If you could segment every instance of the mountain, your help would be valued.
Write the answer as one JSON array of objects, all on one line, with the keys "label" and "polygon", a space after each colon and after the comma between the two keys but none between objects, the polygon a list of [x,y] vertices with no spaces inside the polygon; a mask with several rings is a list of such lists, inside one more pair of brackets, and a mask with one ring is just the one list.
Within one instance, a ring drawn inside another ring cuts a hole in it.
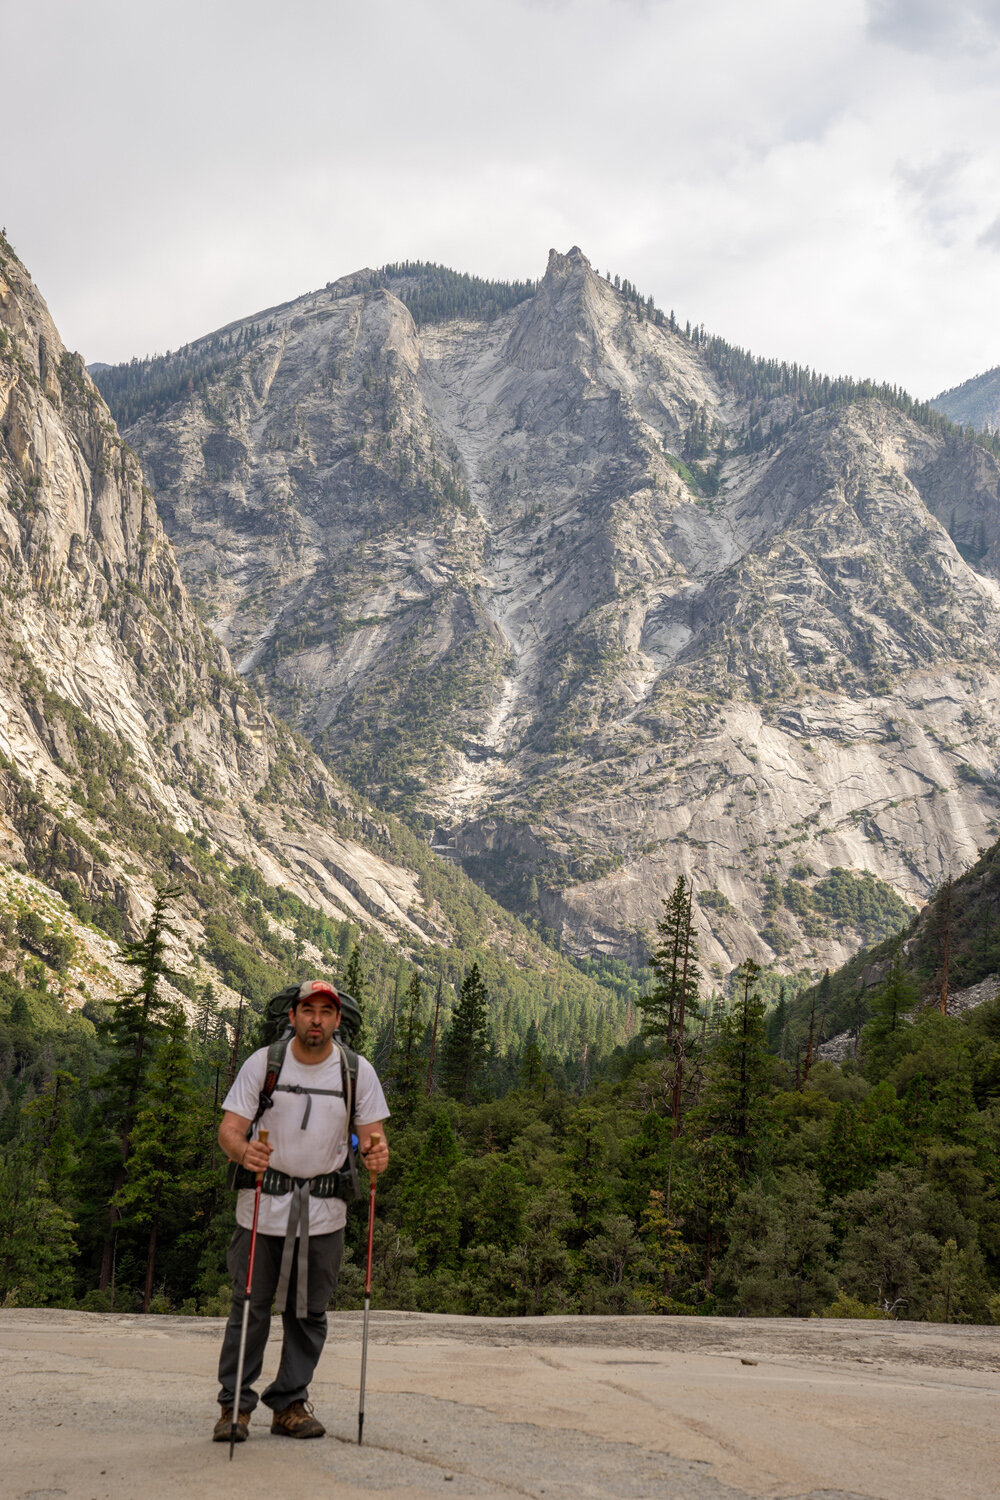
[{"label": "mountain", "polygon": [[661,313],[628,282],[600,275],[578,249],[551,254],[539,285],[498,286],[419,264],[364,271],[221,330],[175,353],[98,374],[141,460],[188,587],[248,681],[307,736],[331,767],[384,807],[398,810],[507,903],[551,930],[572,950],[635,958],[677,873],[693,878],[706,968],[718,979],[745,955],[786,969],[839,964],[862,943],[897,929],[945,876],[969,864],[998,828],[1000,469],[995,454],[901,392],[759,359]]},{"label": "mountain", "polygon": [[974,864],[953,881],[946,882],[899,935],[860,951],[838,970],[825,974],[819,983],[793,997],[785,1015],[785,1056],[805,1055],[811,1018],[815,1041],[820,1055],[838,1062],[856,1054],[861,1028],[869,1020],[892,978],[901,998],[900,1013],[915,1016],[939,1009],[943,991],[948,1015],[957,1016],[995,1001],[1000,989],[1000,850],[999,841],[983,852]]},{"label": "mountain", "polygon": [[158,882],[178,883],[176,955],[191,994],[209,980],[222,994],[242,986],[257,1000],[300,958],[339,965],[362,933],[376,1013],[393,1002],[402,957],[455,985],[473,955],[481,957],[499,1013],[499,1041],[511,1044],[535,1020],[563,1048],[603,1029],[606,1046],[622,1033],[624,1001],[569,964],[390,817],[375,813],[333,775],[303,739],[274,717],[233,667],[226,649],[203,624],[141,471],[78,355],[65,350],[37,288],[5,238],[0,238],[0,905],[8,938],[16,918],[25,943],[43,959],[86,946],[89,962],[64,989],[79,1002],[102,987],[113,993],[112,954],[93,927],[115,940],[142,929]]},{"label": "mountain", "polygon": [[1000,365],[936,396],[931,403],[934,407],[955,423],[969,425],[981,432],[1000,433]]}]

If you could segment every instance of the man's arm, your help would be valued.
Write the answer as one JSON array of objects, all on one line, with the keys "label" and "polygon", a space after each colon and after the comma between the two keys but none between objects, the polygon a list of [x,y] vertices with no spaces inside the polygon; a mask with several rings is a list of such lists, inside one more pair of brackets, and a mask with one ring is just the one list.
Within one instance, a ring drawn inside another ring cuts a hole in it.
[{"label": "man's arm", "polygon": [[[389,1160],[389,1154],[385,1135],[384,1122],[380,1121],[356,1126],[362,1158],[369,1172],[376,1174],[386,1170]],[[380,1138],[377,1146],[371,1143],[376,1135]]]},{"label": "man's arm", "polygon": [[218,1134],[219,1144],[229,1159],[254,1172],[262,1172],[267,1168],[273,1147],[256,1139],[247,1142],[246,1136],[251,1123],[250,1119],[229,1111],[224,1111]]}]

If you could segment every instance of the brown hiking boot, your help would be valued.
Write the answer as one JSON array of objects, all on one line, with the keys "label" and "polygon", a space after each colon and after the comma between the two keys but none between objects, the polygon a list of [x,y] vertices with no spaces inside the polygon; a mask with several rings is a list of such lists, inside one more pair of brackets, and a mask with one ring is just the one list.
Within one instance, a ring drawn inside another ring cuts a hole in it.
[{"label": "brown hiking boot", "polygon": [[272,1434],[285,1435],[296,1438],[317,1438],[325,1435],[325,1428],[313,1414],[311,1404],[297,1400],[281,1411],[274,1413],[270,1430]]},{"label": "brown hiking boot", "polygon": [[[222,1407],[220,1416],[213,1430],[212,1440],[216,1442],[229,1442],[231,1434],[232,1418],[232,1407]],[[247,1411],[239,1411],[234,1441],[238,1443],[247,1440],[251,1413]]]}]

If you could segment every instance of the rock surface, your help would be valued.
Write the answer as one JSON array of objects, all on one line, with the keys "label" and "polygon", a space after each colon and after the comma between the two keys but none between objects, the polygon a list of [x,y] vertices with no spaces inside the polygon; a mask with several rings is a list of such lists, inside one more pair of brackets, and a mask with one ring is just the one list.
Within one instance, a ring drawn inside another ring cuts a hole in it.
[{"label": "rock surface", "polygon": [[[417,948],[444,933],[440,913],[431,916],[415,875],[378,851],[386,832],[299,738],[276,721],[233,669],[226,650],[203,625],[186,588],[137,459],[122,439],[79,357],[64,349],[41,295],[5,239],[0,238],[0,861],[23,866],[29,845],[46,872],[74,881],[94,902],[106,896],[125,914],[126,931],[136,932],[149,914],[154,881],[167,875],[196,881],[199,872],[160,847],[160,828],[176,827],[231,862],[243,860],[331,917],[348,918]],[[203,933],[196,903],[183,901],[179,917],[187,959],[196,955]],[[25,898],[27,886],[18,893],[7,876],[4,893],[16,902]]]},{"label": "rock surface", "polygon": [[536,914],[578,949],[632,956],[679,871],[695,880],[705,959],[716,978],[746,955],[788,968],[839,964],[870,932],[848,911],[831,916],[783,894],[793,869],[806,866],[805,885],[836,867],[869,872],[914,904],[996,836],[1000,769],[1000,468],[992,456],[891,393],[828,391],[805,371],[777,374],[695,331],[689,337],[599,274],[578,249],[552,254],[538,290],[497,317],[416,323],[406,305],[425,272],[362,273],[212,335],[164,366],[210,370],[198,386],[150,409],[129,428],[190,586],[246,674],[337,765],[383,801],[407,800],[437,824],[435,842],[516,907]]},{"label": "rock surface", "polygon": [[[221,1320],[103,1315],[30,1309],[0,1311],[0,1349],[6,1388],[4,1493],[15,1499],[131,1500],[142,1492],[170,1498],[208,1491],[224,1500],[256,1493],[287,1497],[434,1496],[626,1497],[630,1500],[745,1500],[748,1495],[808,1500],[982,1500],[993,1491],[993,1414],[1000,1389],[1000,1333],[994,1328],[866,1322],[630,1317],[486,1319],[395,1313],[372,1315],[364,1447],[356,1447],[360,1314],[336,1314],[311,1394],[330,1434],[326,1440],[295,1445],[270,1437],[260,1411],[252,1420],[250,1439],[228,1463],[226,1446],[209,1444]],[[271,1341],[264,1376],[275,1367],[278,1347]]]}]

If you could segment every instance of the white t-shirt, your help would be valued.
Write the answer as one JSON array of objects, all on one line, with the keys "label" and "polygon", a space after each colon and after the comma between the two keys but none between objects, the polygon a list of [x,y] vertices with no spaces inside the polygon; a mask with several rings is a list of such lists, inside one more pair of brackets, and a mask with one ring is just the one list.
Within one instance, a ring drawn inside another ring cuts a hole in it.
[{"label": "white t-shirt", "polygon": [[[296,1094],[277,1089],[272,1096],[273,1107],[265,1111],[254,1133],[267,1128],[273,1152],[269,1165],[293,1177],[312,1177],[341,1168],[347,1160],[347,1112],[345,1098],[327,1094]],[[343,1091],[343,1078],[340,1059],[336,1046],[328,1059],[316,1064],[298,1063],[289,1044],[278,1080],[279,1085],[299,1085],[304,1088]],[[267,1047],[255,1051],[243,1065],[223,1103],[223,1108],[250,1120],[255,1116],[267,1069]],[[355,1126],[376,1124],[390,1115],[379,1080],[371,1064],[359,1055],[356,1087]],[[347,1205],[342,1199],[309,1197],[310,1235],[330,1233],[345,1226]],[[285,1235],[292,1194],[266,1194],[262,1195],[257,1229],[264,1234]],[[254,1189],[243,1189],[238,1194],[236,1217],[241,1227],[252,1227]],[[302,1128],[308,1101],[310,1107],[307,1125]]]}]

